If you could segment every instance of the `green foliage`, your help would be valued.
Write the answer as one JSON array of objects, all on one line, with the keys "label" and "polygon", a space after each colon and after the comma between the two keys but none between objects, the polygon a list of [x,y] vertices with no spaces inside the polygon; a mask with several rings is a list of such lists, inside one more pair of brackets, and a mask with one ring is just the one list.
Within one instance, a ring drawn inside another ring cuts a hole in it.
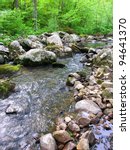
[{"label": "green foliage", "polygon": [[37,20],[38,30],[34,32],[34,28],[35,20],[33,15],[34,11],[34,7],[32,1],[33,0],[19,0],[19,9],[14,9],[14,6],[13,1],[15,0],[2,0],[0,8],[3,11],[0,11],[0,33],[4,33],[4,34],[13,36],[31,34],[41,33],[45,31],[50,32],[61,30],[67,31],[71,33],[74,32],[81,34],[90,34],[101,33],[106,34],[110,32],[112,32],[112,4],[113,6],[112,0],[65,0],[55,0],[57,1],[51,0],[39,0],[37,6],[37,15],[38,13]]}]

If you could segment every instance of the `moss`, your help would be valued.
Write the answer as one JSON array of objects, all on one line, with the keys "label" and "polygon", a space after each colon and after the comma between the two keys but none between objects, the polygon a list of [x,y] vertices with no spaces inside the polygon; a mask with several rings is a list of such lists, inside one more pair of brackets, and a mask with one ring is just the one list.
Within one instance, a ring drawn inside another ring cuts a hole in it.
[{"label": "moss", "polygon": [[16,85],[8,80],[0,80],[0,98],[2,98],[2,99],[7,97],[10,93],[11,92],[14,90],[15,86]]},{"label": "moss", "polygon": [[101,85],[103,82],[103,80],[99,79],[96,81],[98,82],[96,83]]},{"label": "moss", "polygon": [[109,89],[104,89],[102,93],[102,96],[105,98],[109,98],[110,100],[113,96],[113,93],[108,90]]},{"label": "moss", "polygon": [[19,71],[21,67],[21,65],[17,65],[3,64],[5,65],[0,65],[0,77],[7,76],[8,77]]}]

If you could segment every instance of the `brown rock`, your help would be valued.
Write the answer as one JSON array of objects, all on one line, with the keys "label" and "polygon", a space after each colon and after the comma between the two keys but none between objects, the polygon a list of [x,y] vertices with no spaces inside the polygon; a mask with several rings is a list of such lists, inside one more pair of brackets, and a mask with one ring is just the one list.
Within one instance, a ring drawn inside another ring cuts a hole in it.
[{"label": "brown rock", "polygon": [[75,123],[70,122],[68,123],[68,127],[71,131],[75,132],[79,132],[80,131],[80,127]]},{"label": "brown rock", "polygon": [[53,132],[53,135],[55,139],[59,142],[63,143],[63,144],[67,142],[72,140],[72,139],[68,132],[64,130],[61,130]]},{"label": "brown rock", "polygon": [[70,143],[67,143],[63,149],[64,150],[72,150],[76,148],[76,145],[72,142],[68,142]]},{"label": "brown rock", "polygon": [[79,142],[77,146],[77,150],[90,150],[89,147],[89,143],[88,139],[86,139],[82,138]]},{"label": "brown rock", "polygon": [[80,138],[81,140],[83,138],[88,139],[89,143],[89,144],[93,145],[95,142],[95,137],[92,131],[86,131],[85,134],[84,132]]}]

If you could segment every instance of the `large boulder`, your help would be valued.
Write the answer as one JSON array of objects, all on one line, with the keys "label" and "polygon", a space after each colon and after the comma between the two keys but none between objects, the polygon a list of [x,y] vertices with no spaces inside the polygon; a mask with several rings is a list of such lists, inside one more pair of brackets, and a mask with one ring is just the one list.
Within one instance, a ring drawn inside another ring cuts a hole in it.
[{"label": "large boulder", "polygon": [[57,148],[55,140],[50,132],[49,134],[48,134],[41,136],[40,140],[40,144],[41,150],[56,150]]},{"label": "large boulder", "polygon": [[79,41],[80,41],[80,37],[78,35],[74,34],[68,34],[66,33],[62,40],[63,40],[64,43],[75,43]]},{"label": "large boulder", "polygon": [[60,37],[58,33],[54,33],[49,37],[47,37],[47,44],[61,46],[59,47],[63,47],[63,44]]},{"label": "large boulder", "polygon": [[75,106],[75,110],[79,112],[83,111],[90,112],[94,114],[98,114],[96,113],[101,112],[101,110],[98,105],[91,100],[82,100],[78,102],[77,102]]},{"label": "large boulder", "polygon": [[79,142],[77,146],[77,150],[90,150],[89,146],[89,142],[88,139],[82,138]]},{"label": "large boulder", "polygon": [[50,64],[56,61],[56,54],[52,52],[44,50],[45,49],[32,49],[30,50],[24,54],[20,56],[19,57],[20,63],[24,65],[31,66],[35,66],[47,64]]}]

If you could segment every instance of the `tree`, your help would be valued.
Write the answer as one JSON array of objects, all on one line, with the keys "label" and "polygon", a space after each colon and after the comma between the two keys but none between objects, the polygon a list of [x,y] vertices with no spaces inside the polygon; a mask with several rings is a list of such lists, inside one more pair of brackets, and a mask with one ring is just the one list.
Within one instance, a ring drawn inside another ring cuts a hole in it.
[{"label": "tree", "polygon": [[37,0],[32,0],[33,2],[33,12],[34,26],[34,27],[35,32],[38,28],[37,21]]},{"label": "tree", "polygon": [[14,0],[13,4],[14,8],[18,9],[19,7],[19,0]]}]

